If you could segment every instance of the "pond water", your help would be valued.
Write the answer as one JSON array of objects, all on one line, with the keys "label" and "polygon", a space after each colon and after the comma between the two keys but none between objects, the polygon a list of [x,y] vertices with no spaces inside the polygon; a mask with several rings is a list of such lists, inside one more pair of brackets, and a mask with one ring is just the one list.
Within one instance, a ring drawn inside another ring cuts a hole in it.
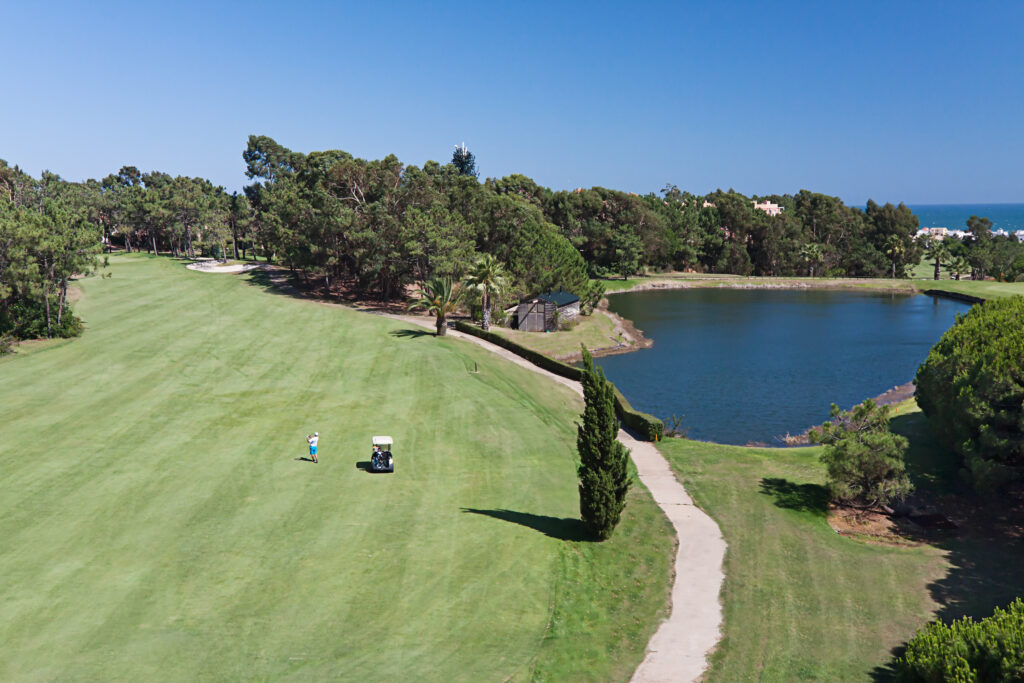
[{"label": "pond water", "polygon": [[911,380],[931,347],[953,323],[956,313],[968,311],[970,305],[933,297],[822,290],[784,290],[707,288],[626,293],[609,296],[609,309],[630,320],[655,342],[653,348],[594,360],[637,409],[664,419],[679,414],[690,438],[730,444],[762,443],[781,446],[780,436],[799,433],[827,419],[831,402],[845,409]]}]

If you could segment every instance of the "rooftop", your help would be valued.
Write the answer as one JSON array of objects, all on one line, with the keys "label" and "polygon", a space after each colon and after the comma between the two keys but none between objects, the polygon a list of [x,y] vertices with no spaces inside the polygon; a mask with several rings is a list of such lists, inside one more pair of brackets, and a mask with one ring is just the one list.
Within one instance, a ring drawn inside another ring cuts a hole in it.
[{"label": "rooftop", "polygon": [[553,303],[557,306],[560,307],[579,301],[579,297],[569,292],[562,290],[558,290],[556,291],[552,291],[538,295],[538,298]]}]

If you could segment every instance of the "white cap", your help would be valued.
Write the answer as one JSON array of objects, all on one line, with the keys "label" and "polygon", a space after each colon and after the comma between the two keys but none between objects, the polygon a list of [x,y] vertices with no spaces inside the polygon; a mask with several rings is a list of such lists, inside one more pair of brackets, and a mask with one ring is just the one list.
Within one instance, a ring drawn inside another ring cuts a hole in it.
[{"label": "white cap", "polygon": [[318,436],[318,432],[314,432],[314,436]]}]

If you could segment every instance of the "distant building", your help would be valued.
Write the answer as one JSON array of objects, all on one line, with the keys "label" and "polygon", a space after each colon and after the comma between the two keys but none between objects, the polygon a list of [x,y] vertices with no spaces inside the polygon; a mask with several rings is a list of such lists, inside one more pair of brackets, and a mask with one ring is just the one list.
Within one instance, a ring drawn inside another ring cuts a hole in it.
[{"label": "distant building", "polygon": [[918,236],[925,236],[940,240],[944,239],[950,235],[950,231],[945,227],[925,227],[919,229],[917,233]]},{"label": "distant building", "polygon": [[557,328],[556,320],[568,320],[576,318],[580,312],[580,301],[579,297],[563,290],[549,292],[527,299],[520,303],[516,310],[515,328],[521,330],[539,332],[551,331]]},{"label": "distant building", "polygon": [[760,210],[771,216],[777,216],[781,214],[784,209],[777,204],[768,201],[760,202],[760,203],[755,200],[753,202],[755,210]]},{"label": "distant building", "polygon": [[716,204],[709,202],[705,199],[703,202],[703,208],[716,208]]}]

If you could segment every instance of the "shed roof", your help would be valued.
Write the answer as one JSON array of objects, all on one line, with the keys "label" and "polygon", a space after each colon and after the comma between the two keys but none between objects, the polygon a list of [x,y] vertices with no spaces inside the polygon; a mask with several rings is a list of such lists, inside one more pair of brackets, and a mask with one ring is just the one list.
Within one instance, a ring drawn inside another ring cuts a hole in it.
[{"label": "shed roof", "polygon": [[539,295],[538,298],[555,304],[556,306],[561,307],[579,301],[579,297],[571,293],[564,290],[558,290],[545,293]]}]

